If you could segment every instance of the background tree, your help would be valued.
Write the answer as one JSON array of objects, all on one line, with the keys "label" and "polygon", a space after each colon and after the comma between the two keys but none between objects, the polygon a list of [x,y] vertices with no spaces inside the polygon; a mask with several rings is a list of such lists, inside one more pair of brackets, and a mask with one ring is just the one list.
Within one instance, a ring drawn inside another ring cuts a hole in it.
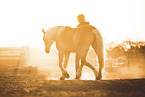
[{"label": "background tree", "polygon": [[108,59],[109,58],[113,58],[113,59],[123,56],[125,56],[129,59],[145,59],[145,42],[143,41],[134,42],[132,41],[123,41],[122,43],[118,43],[116,41],[116,43],[114,42],[110,43],[110,47],[106,49]]}]

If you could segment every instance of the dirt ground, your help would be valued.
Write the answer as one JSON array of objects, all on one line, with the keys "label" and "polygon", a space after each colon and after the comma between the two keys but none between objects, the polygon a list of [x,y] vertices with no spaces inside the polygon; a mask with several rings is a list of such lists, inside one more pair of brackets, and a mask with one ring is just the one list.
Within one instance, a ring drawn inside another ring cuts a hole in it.
[{"label": "dirt ground", "polygon": [[22,72],[14,75],[13,73],[4,72],[0,72],[0,97],[145,97],[145,79],[126,79],[106,80],[96,80],[98,81],[90,80],[67,80],[63,81],[59,80],[46,80],[46,76],[44,75],[37,74],[27,73]]}]

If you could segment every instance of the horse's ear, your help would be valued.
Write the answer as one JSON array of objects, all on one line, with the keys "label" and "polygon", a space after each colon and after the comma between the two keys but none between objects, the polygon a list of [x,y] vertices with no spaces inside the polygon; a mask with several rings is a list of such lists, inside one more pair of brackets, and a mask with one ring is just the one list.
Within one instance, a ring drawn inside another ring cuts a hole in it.
[{"label": "horse's ear", "polygon": [[46,33],[42,27],[42,31],[44,35]]}]

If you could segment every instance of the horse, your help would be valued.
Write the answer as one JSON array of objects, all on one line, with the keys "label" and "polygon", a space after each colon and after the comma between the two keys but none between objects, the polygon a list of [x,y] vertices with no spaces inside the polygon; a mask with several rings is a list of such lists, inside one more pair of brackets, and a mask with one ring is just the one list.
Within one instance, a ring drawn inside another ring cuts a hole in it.
[{"label": "horse", "polygon": [[[58,51],[59,61],[59,66],[61,70],[62,74],[62,75],[60,78],[60,80],[64,80],[65,78],[69,78],[69,74],[68,74],[66,69],[68,61],[71,52],[72,53],[76,53],[75,65],[76,73],[76,79],[79,79],[81,76],[83,66],[85,65],[92,69],[94,72],[96,80],[100,80],[102,77],[102,69],[104,66],[104,64],[103,39],[99,31],[94,27],[90,25],[84,25],[76,28],[72,28],[68,26],[55,26],[49,29],[45,32],[43,28],[42,31],[44,35],[43,34],[43,39],[45,46],[45,51],[48,55],[49,54],[51,45],[55,42],[56,42],[56,47]],[[99,72],[96,71],[95,67],[88,62],[86,60],[86,56],[90,46],[94,49],[95,52],[98,57],[99,65]],[[79,62],[81,59],[81,64],[79,64]],[[64,63],[63,61],[64,59]]]}]

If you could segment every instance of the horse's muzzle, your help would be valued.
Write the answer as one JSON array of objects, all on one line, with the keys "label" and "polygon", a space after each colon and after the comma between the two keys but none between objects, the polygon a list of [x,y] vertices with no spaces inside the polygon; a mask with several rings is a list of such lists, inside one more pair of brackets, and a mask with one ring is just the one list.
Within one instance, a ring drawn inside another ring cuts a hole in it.
[{"label": "horse's muzzle", "polygon": [[50,51],[49,49],[45,49],[45,51],[48,55]]}]

